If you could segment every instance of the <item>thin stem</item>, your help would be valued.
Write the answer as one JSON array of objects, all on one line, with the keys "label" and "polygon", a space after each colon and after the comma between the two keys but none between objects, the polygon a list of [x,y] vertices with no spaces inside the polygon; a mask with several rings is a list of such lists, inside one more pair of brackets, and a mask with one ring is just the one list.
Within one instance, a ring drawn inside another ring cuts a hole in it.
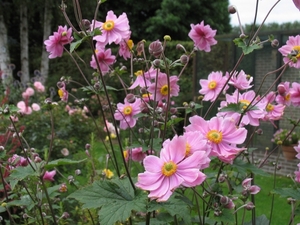
[{"label": "thin stem", "polygon": [[58,225],[56,219],[54,211],[52,207],[52,204],[48,193],[47,188],[44,181],[42,176],[40,176],[40,180],[42,184],[44,192],[46,196],[46,197],[49,207],[53,221],[54,224],[57,225]]}]

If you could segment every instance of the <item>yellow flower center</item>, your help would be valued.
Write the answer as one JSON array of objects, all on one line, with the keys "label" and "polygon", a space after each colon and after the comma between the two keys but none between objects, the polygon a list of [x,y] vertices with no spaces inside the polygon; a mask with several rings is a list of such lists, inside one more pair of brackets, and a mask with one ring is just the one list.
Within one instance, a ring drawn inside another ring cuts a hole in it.
[{"label": "yellow flower center", "polygon": [[114,22],[109,20],[110,21],[105,21],[107,22],[103,23],[102,28],[107,31],[109,31],[113,29],[114,27]]},{"label": "yellow flower center", "polygon": [[186,157],[190,155],[191,148],[190,144],[186,142],[185,157],[186,155]]},{"label": "yellow flower center", "polygon": [[295,51],[297,55],[296,56],[298,59],[300,56],[300,46],[294,46],[293,49],[294,53]]},{"label": "yellow flower center", "polygon": [[283,98],[287,101],[291,100],[290,99],[290,94],[288,94]]},{"label": "yellow flower center", "polygon": [[132,40],[130,38],[127,42],[127,47],[130,49],[128,50],[132,50],[134,44]]},{"label": "yellow flower center", "polygon": [[64,93],[62,89],[59,89],[58,92],[59,97],[62,98],[63,98],[63,95]]},{"label": "yellow flower center", "polygon": [[163,85],[160,90],[160,93],[163,95],[167,95],[168,93],[168,88],[169,90],[168,85]]},{"label": "yellow flower center", "polygon": [[124,150],[123,153],[124,158],[126,159],[128,156],[128,150]]},{"label": "yellow flower center", "polygon": [[250,101],[246,100],[241,100],[238,102],[242,103],[242,108],[245,109],[247,108],[250,103]]},{"label": "yellow flower center", "polygon": [[273,105],[269,103],[266,108],[266,109],[268,112],[273,111],[274,107]]},{"label": "yellow flower center", "polygon": [[207,139],[214,143],[219,144],[222,140],[222,132],[220,132],[216,130],[211,130],[207,133],[206,137],[209,138]]},{"label": "yellow flower center", "polygon": [[140,76],[143,75],[143,70],[139,70],[134,73],[136,76]]},{"label": "yellow flower center", "polygon": [[61,33],[61,36],[66,36],[67,34],[67,32],[65,31]]},{"label": "yellow flower center", "polygon": [[212,90],[216,88],[217,84],[217,82],[213,80],[214,81],[210,81],[208,85],[208,88]]},{"label": "yellow flower center", "polygon": [[142,94],[142,98],[150,98],[151,96],[151,94],[149,93],[145,93],[147,94]]},{"label": "yellow flower center", "polygon": [[169,177],[173,175],[176,171],[177,170],[177,166],[174,162],[170,161],[169,162],[165,162],[162,168],[162,174],[165,176]]},{"label": "yellow flower center", "polygon": [[132,112],[132,107],[130,106],[125,106],[123,110],[123,114],[126,115],[130,115]]}]

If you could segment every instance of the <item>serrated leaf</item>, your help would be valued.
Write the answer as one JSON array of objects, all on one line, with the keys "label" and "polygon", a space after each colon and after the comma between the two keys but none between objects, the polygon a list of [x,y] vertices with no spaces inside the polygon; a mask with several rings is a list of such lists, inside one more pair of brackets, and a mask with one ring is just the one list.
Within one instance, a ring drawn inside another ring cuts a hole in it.
[{"label": "serrated leaf", "polygon": [[15,186],[18,182],[23,180],[28,177],[36,176],[36,177],[38,176],[37,172],[33,170],[33,168],[29,165],[25,167],[17,167],[11,171],[11,173],[9,177],[10,184],[12,191],[15,187]]},{"label": "serrated leaf", "polygon": [[51,169],[58,166],[67,165],[78,164],[83,162],[87,160],[88,159],[84,159],[76,161],[68,159],[56,159],[58,160],[51,161],[46,165],[45,166],[46,169]]},{"label": "serrated leaf", "polygon": [[147,210],[149,212],[151,212],[159,209],[163,209],[167,211],[171,216],[178,216],[184,220],[185,224],[191,224],[191,220],[189,206],[186,202],[187,201],[183,201],[180,196],[176,195],[174,195],[166,202],[161,202],[151,201]]},{"label": "serrated leaf", "polygon": [[82,43],[84,39],[80,39],[80,40],[73,42],[70,44],[70,53],[71,53],[79,47]]},{"label": "serrated leaf", "polygon": [[243,49],[242,50],[245,55],[250,53],[256,49],[261,49],[262,47],[262,45],[254,43],[250,45],[246,44],[244,40],[247,38],[247,37],[245,38],[237,38],[232,41],[239,47]]},{"label": "serrated leaf", "polygon": [[[255,224],[258,225],[264,225],[269,224],[269,221],[265,215],[261,215],[261,216],[255,218],[255,222],[256,220]],[[247,222],[242,225],[251,225],[253,224],[251,220],[250,222]]]},{"label": "serrated leaf", "polygon": [[118,221],[125,221],[131,214],[131,210],[140,211],[146,211],[147,195],[143,191],[139,190],[134,191],[130,184],[129,179],[125,179],[119,179],[96,181],[91,185],[84,188],[80,190],[76,191],[69,196],[70,198],[74,198],[83,204],[83,208],[100,208],[102,209],[98,212],[101,225],[102,224],[113,224]]},{"label": "serrated leaf", "polygon": [[239,171],[237,172],[246,173],[244,174],[252,172],[253,173],[256,175],[260,175],[263,176],[268,177],[271,175],[261,169],[257,167],[252,164],[246,162],[238,159],[235,159],[232,165],[231,165],[232,167],[237,169]]},{"label": "serrated leaf", "polygon": [[233,210],[227,209],[223,208],[225,209],[222,209],[222,214],[221,212],[220,216],[213,216],[213,219],[219,222],[221,222],[229,225],[231,224],[235,224],[235,218],[233,212]]},{"label": "serrated leaf", "polygon": [[295,189],[293,188],[277,188],[272,191],[272,192],[280,195],[280,197],[290,197],[297,200],[300,200],[300,188]]}]

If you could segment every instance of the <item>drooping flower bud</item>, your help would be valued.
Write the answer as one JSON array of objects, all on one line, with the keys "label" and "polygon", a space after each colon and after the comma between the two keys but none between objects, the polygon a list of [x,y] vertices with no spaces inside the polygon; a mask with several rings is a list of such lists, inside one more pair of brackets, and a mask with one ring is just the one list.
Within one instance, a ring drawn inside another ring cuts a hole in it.
[{"label": "drooping flower bud", "polygon": [[228,12],[231,14],[235,14],[236,13],[236,9],[235,6],[231,5],[229,6],[228,7]]},{"label": "drooping flower bud", "polygon": [[162,43],[158,40],[153,42],[149,45],[149,53],[155,57],[157,58],[161,56],[159,55],[161,55],[163,51],[163,47]]},{"label": "drooping flower bud", "polygon": [[277,87],[278,94],[281,94],[279,95],[284,96],[286,92],[286,88],[285,88],[284,84],[280,83]]}]

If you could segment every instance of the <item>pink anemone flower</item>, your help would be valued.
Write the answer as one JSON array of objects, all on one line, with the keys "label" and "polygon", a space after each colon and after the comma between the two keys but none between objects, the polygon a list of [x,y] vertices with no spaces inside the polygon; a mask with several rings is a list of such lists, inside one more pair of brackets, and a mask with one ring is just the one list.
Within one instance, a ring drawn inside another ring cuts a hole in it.
[{"label": "pink anemone flower", "polygon": [[[107,49],[107,50],[100,48],[95,50],[97,59],[99,63],[100,69],[103,75],[104,75],[109,72],[110,68],[108,67],[111,65],[115,62],[116,57],[111,53],[111,49]],[[96,60],[95,59],[94,55],[93,54],[92,59],[90,62],[90,66],[95,69],[98,69]]]},{"label": "pink anemone flower", "polygon": [[[180,88],[177,82],[180,79],[176,76],[172,76],[168,77],[167,74],[159,72],[156,81],[149,86],[148,91],[148,92],[153,95],[151,97],[157,101],[163,100],[163,99],[167,100],[168,98],[168,93],[170,93],[170,97],[174,96],[178,96]],[[169,80],[169,85],[168,82],[168,78]],[[170,88],[169,86],[170,83]]]},{"label": "pink anemone flower", "polygon": [[[254,85],[250,85],[253,80],[253,77],[249,77],[249,79],[246,74],[242,69],[240,72],[236,71],[234,71],[232,76],[229,82],[229,84],[234,86],[236,88],[240,90],[245,90],[249,89]],[[227,72],[226,77],[229,77],[229,73],[228,74]]]},{"label": "pink anemone flower", "polygon": [[191,24],[191,30],[188,35],[193,41],[195,46],[196,47],[200,50],[204,50],[206,52],[210,52],[211,50],[211,46],[217,44],[217,42],[214,38],[216,34],[217,31],[216,30],[212,30],[210,26],[208,25],[204,25],[204,21],[203,21],[199,24],[195,24],[197,25]]},{"label": "pink anemone flower", "polygon": [[245,128],[241,128],[237,127],[234,121],[230,118],[214,117],[208,121],[204,120],[203,118],[196,115],[189,119],[191,124],[185,128],[185,132],[190,132],[199,131],[203,136],[212,150],[209,156],[216,156],[222,161],[228,163],[232,163],[235,156],[241,151],[245,149],[237,147],[237,145],[242,144],[245,140],[247,135],[247,131]]},{"label": "pink anemone flower", "polygon": [[298,36],[290,36],[285,45],[278,49],[278,51],[282,54],[284,58],[283,59],[284,63],[288,63],[290,67],[300,68],[300,35],[296,35]]},{"label": "pink anemone flower", "polygon": [[56,174],[56,170],[51,170],[53,171],[46,171],[43,177],[43,180],[48,181],[54,181],[54,177]]},{"label": "pink anemone flower", "polygon": [[107,44],[110,44],[114,42],[116,44],[120,44],[122,40],[128,40],[130,37],[131,33],[128,19],[126,13],[121,13],[123,14],[118,17],[116,16],[113,11],[109,10],[111,11],[107,11],[106,22],[102,23],[104,22],[93,21],[91,25],[93,27],[95,22],[95,27],[99,27],[101,30],[101,35],[98,35],[94,37],[94,41],[95,40],[100,43],[103,47]]},{"label": "pink anemone flower", "polygon": [[143,162],[146,172],[138,174],[138,181],[135,186],[150,192],[148,196],[151,199],[155,199],[158,201],[167,201],[174,191],[177,188],[181,186],[192,187],[199,185],[206,179],[206,175],[199,171],[199,168],[203,161],[203,157],[207,157],[200,151],[196,151],[190,156],[186,158],[186,138],[176,136],[170,141],[164,143],[159,157],[151,155],[146,157]]},{"label": "pink anemone flower", "polygon": [[71,43],[73,39],[72,34],[72,30],[71,28],[67,29],[67,26],[59,26],[58,29],[58,31],[53,33],[53,35],[49,37],[49,39],[44,41],[44,43],[46,47],[47,52],[51,53],[50,54],[49,56],[50,60],[52,58],[61,57],[63,53],[63,49],[64,45]]},{"label": "pink anemone flower", "polygon": [[298,107],[300,106],[300,84],[296,82],[294,82],[293,81],[292,86],[290,89],[290,94],[291,102],[293,106]]},{"label": "pink anemone flower", "polygon": [[[203,101],[215,101],[221,91],[227,80],[226,76],[224,76],[223,77],[222,72],[212,72],[208,75],[208,79],[200,79],[200,82],[201,88],[199,91],[200,94],[204,95]],[[227,85],[224,90],[225,92],[228,88],[228,87]]]},{"label": "pink anemone flower", "polygon": [[141,103],[141,99],[136,99],[134,103],[129,103],[125,97],[124,104],[120,103],[117,104],[117,110],[116,110],[114,115],[115,119],[120,121],[120,129],[126,130],[129,126],[131,128],[135,126],[137,121],[137,118],[135,117],[134,116],[141,112],[141,108],[140,107]]},{"label": "pink anemone flower", "polygon": [[278,104],[287,105],[285,106],[290,106],[291,104],[291,99],[290,86],[290,82],[282,82],[284,83],[280,83],[277,88],[278,92],[278,94],[275,99],[275,100]]}]

